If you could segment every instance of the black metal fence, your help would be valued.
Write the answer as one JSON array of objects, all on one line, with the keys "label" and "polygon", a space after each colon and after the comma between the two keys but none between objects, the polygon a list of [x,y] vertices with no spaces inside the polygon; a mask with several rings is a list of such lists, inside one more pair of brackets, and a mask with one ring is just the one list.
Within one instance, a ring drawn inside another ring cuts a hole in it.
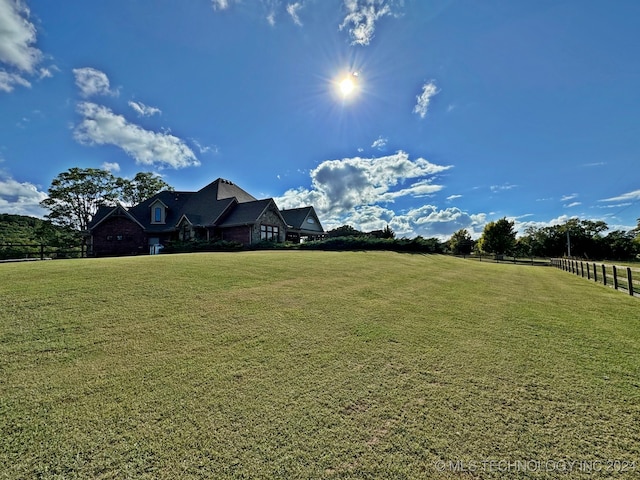
[{"label": "black metal fence", "polygon": [[87,252],[87,248],[84,244],[62,245],[50,245],[34,243],[6,243],[0,245],[0,261],[8,261],[56,259],[69,258],[81,258],[86,257]]},{"label": "black metal fence", "polygon": [[640,295],[640,270],[625,266],[620,266],[596,263],[564,258],[555,258],[551,260],[551,264],[557,268],[571,273],[615,289],[625,291],[631,296]]}]

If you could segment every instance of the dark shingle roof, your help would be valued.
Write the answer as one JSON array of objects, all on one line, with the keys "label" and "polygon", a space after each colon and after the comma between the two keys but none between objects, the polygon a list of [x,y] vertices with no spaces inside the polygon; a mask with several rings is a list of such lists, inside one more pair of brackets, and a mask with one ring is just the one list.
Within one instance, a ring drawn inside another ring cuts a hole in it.
[{"label": "dark shingle roof", "polygon": [[[196,192],[172,191],[163,191],[144,201],[126,210],[149,233],[169,232],[176,229],[180,221],[184,216],[192,225],[207,226],[228,226],[254,224],[272,202],[274,210],[278,213],[278,209],[273,199],[257,199],[230,181],[219,178]],[[311,215],[317,220],[313,207],[306,207],[281,212],[285,223],[299,229],[304,227],[305,219]],[[151,207],[157,202],[162,202],[166,208],[165,224],[156,224],[151,222]],[[114,212],[114,207],[100,207],[88,228],[92,228]]]},{"label": "dark shingle roof", "polygon": [[271,199],[264,199],[262,200],[258,200],[251,202],[238,203],[229,214],[219,225],[220,226],[229,227],[230,226],[251,224],[255,223],[264,211],[273,200]]},{"label": "dark shingle roof", "polygon": [[[280,212],[287,224],[295,230],[299,230],[308,233],[313,233],[315,234],[324,232],[323,228],[321,225],[313,207],[311,206],[284,210]],[[314,222],[313,224],[309,224],[305,221],[309,218],[313,218]]]},{"label": "dark shingle roof", "polygon": [[281,213],[287,224],[295,228],[301,228],[305,220],[311,211],[312,207],[303,207],[292,209],[282,210]]},{"label": "dark shingle roof", "polygon": [[96,213],[91,220],[87,226],[88,230],[92,228],[99,223],[108,215],[113,211],[115,207],[113,206],[100,205]]},{"label": "dark shingle roof", "polygon": [[[180,220],[184,215],[193,225],[212,225],[216,223],[220,216],[235,204],[256,201],[254,197],[230,181],[219,178],[196,192],[185,192],[163,191],[128,210],[149,232],[157,232],[174,230]],[[151,216],[150,207],[158,200],[167,206],[165,224],[157,224],[151,223]]]},{"label": "dark shingle roof", "polygon": [[[195,193],[189,192],[163,191],[135,206],[130,208],[129,211],[144,227],[148,232],[159,232],[173,230],[179,221],[183,214],[184,207]],[[166,213],[165,224],[152,224],[150,206],[158,200],[162,202],[166,207]]]}]

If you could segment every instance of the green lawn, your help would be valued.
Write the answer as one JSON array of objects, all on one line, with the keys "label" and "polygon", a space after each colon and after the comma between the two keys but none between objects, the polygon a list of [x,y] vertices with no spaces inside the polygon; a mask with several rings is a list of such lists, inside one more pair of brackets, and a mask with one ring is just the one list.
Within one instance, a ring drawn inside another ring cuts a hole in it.
[{"label": "green lawn", "polygon": [[585,478],[588,467],[597,470],[596,478],[636,478],[640,466],[640,300],[553,268],[471,262],[451,257],[373,252],[281,252],[273,251],[54,261],[0,265],[0,478],[162,478],[373,478]]}]

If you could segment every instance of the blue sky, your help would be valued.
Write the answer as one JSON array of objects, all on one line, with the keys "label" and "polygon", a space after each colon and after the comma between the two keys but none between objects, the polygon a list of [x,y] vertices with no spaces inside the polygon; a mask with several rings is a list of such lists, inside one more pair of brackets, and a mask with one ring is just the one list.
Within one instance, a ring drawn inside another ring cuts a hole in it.
[{"label": "blue sky", "polygon": [[47,213],[38,207],[55,175],[72,167],[109,169],[118,176],[131,177],[140,171],[155,171],[178,190],[195,191],[219,177],[229,179],[257,197],[274,197],[281,208],[314,205],[326,229],[346,224],[368,231],[389,225],[400,236],[445,237],[463,227],[478,236],[486,222],[504,217],[515,220],[518,229],[561,223],[571,217],[604,220],[613,229],[635,228],[640,211],[640,4],[635,0],[474,1],[470,0],[149,0],[0,0],[0,212],[41,216]]}]

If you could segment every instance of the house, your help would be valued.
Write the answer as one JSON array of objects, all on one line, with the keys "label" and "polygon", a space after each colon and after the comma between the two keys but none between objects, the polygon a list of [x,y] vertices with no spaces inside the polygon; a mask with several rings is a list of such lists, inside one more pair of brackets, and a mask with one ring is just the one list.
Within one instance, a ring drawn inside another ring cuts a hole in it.
[{"label": "house", "polygon": [[150,246],[175,241],[201,240],[206,241],[225,240],[250,245],[263,241],[283,242],[287,240],[298,242],[306,238],[318,238],[324,236],[324,230],[312,206],[281,211],[272,198],[257,199],[230,181],[219,178],[196,192],[163,191],[137,205],[127,208],[121,205],[100,207],[88,227],[90,253],[96,256],[141,254],[149,252]]},{"label": "house", "polygon": [[310,240],[316,240],[324,237],[325,233],[316,212],[312,206],[308,206],[300,208],[282,210],[280,212],[288,226],[286,233],[286,240],[295,243],[300,243],[303,239]]}]

